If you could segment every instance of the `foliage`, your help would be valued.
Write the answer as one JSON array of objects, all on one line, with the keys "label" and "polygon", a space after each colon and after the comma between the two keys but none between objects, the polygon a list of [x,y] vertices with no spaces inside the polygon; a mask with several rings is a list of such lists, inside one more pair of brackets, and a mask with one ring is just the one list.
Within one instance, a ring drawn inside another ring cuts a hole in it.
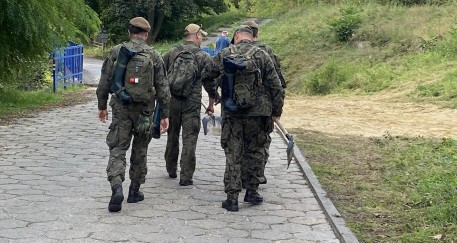
[{"label": "foliage", "polygon": [[382,138],[366,138],[359,136],[337,136],[315,132],[300,130],[290,131],[296,134],[296,142],[302,151],[306,151],[306,156],[319,181],[327,192],[350,227],[360,240],[364,242],[437,242],[432,237],[440,235],[442,242],[453,242],[457,237],[457,225],[455,221],[457,214],[457,181],[456,177],[457,165],[457,141],[449,138],[436,139],[397,137],[393,137],[388,133]]},{"label": "foliage", "polygon": [[358,13],[358,9],[353,6],[349,6],[351,7],[347,7],[340,9],[341,18],[330,20],[329,24],[332,28],[332,30],[336,32],[336,35],[339,41],[344,42],[348,42],[355,32],[359,27],[361,23],[361,19]]},{"label": "foliage", "polygon": [[322,95],[329,94],[337,88],[343,83],[347,82],[348,78],[348,74],[342,69],[333,61],[331,61],[320,69],[316,70],[310,78],[308,82],[305,84],[308,88],[307,92],[312,95]]},{"label": "foliage", "polygon": [[229,10],[224,0],[206,1],[171,0],[172,1],[156,0],[147,1],[141,0],[133,0],[129,1],[117,0],[100,0],[100,5],[102,10],[100,14],[105,26],[109,29],[110,37],[110,41],[114,43],[127,39],[126,30],[128,26],[128,21],[135,16],[141,16],[147,18],[153,28],[150,34],[152,43],[156,39],[174,39],[182,36],[182,30],[177,37],[175,29],[183,29],[189,20],[204,14],[210,15],[224,12]]},{"label": "foliage", "polygon": [[[80,41],[87,40],[97,32],[100,22],[94,11],[93,11],[81,0],[30,0],[26,1],[14,0],[0,0],[0,7],[2,12],[0,16],[0,51],[0,66],[2,66],[0,73],[0,83],[17,82],[29,77],[27,76],[20,76],[21,71],[28,68],[35,63],[44,62],[52,49],[58,46],[65,45],[65,41],[72,40]],[[32,70],[24,72],[29,74]],[[12,79],[14,77],[19,79]]]}]

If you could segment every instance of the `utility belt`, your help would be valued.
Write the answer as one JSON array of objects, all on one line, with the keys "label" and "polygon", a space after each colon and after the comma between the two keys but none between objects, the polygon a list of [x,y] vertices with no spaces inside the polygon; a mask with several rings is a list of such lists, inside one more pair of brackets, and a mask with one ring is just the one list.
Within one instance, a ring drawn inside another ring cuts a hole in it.
[{"label": "utility belt", "polygon": [[111,100],[117,104],[120,105],[129,110],[142,111],[148,111],[152,112],[154,108],[154,105],[149,105],[143,102],[137,102],[133,101],[127,104],[122,101],[116,94],[112,94],[112,96]]}]

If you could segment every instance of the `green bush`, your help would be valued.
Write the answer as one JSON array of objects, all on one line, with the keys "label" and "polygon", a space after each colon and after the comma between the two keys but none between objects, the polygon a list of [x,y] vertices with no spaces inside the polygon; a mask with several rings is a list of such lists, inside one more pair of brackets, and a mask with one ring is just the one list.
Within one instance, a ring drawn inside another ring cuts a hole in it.
[{"label": "green bush", "polygon": [[336,89],[343,83],[347,82],[349,75],[341,68],[337,65],[335,61],[330,62],[313,73],[309,80],[305,84],[306,90],[308,94],[315,95],[323,95],[332,93]]},{"label": "green bush", "polygon": [[358,29],[361,23],[361,18],[358,14],[357,8],[351,6],[344,8],[340,9],[341,16],[340,18],[329,21],[329,24],[335,32],[338,40],[342,42],[348,42],[353,35],[356,29]]}]

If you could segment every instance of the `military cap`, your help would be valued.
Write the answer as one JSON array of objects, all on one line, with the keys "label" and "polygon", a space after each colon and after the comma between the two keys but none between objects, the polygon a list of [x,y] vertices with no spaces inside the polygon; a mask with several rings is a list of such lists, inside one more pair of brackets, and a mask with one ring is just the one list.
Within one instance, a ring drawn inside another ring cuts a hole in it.
[{"label": "military cap", "polygon": [[131,25],[142,29],[148,32],[149,32],[151,28],[149,23],[145,18],[141,17],[134,17],[136,18],[132,18],[129,23]]},{"label": "military cap", "polygon": [[235,34],[239,32],[245,32],[250,34],[253,35],[253,30],[247,25],[240,25],[234,32],[234,34],[230,43],[233,44],[234,44],[234,42]]},{"label": "military cap", "polygon": [[254,28],[257,29],[258,29],[258,25],[253,21],[246,21],[242,24],[245,25],[246,25],[254,29]]},{"label": "military cap", "polygon": [[191,34],[195,34],[201,31],[202,35],[206,36],[207,34],[208,33],[204,31],[201,26],[200,26],[196,24],[190,24],[186,26],[185,31],[185,35]]},{"label": "military cap", "polygon": [[235,33],[240,32],[244,32],[248,33],[252,35],[253,33],[253,31],[251,27],[247,25],[240,25],[235,31]]}]

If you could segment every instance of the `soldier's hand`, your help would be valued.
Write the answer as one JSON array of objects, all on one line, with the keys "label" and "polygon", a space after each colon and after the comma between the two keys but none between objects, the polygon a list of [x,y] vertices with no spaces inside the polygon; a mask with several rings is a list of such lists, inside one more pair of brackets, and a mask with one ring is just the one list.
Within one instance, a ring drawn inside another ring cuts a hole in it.
[{"label": "soldier's hand", "polygon": [[108,112],[105,108],[105,110],[99,110],[98,112],[98,116],[99,120],[103,123],[107,123],[106,122],[108,119]]},{"label": "soldier's hand", "polygon": [[162,134],[168,130],[169,124],[169,119],[167,118],[163,118],[165,119],[161,119],[160,124],[160,131]]}]

